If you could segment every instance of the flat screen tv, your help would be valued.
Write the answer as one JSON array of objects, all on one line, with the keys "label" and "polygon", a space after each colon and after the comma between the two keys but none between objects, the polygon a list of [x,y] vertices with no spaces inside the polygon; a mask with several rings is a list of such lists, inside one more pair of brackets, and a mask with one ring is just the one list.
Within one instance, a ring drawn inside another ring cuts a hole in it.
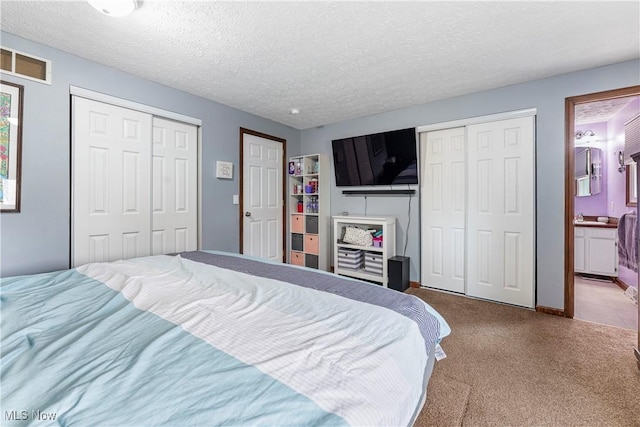
[{"label": "flat screen tv", "polygon": [[418,184],[418,178],[415,128],[404,129],[360,136],[341,139],[332,141],[334,168],[337,186],[352,186],[414,184]]}]

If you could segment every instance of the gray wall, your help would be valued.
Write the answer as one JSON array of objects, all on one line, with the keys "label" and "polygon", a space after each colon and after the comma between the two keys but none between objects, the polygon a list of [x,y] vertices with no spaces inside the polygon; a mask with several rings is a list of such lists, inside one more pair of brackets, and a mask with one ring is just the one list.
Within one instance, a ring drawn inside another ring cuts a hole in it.
[{"label": "gray wall", "polygon": [[[70,204],[70,106],[69,85],[76,86],[201,119],[202,123],[202,176],[203,248],[238,252],[239,246],[238,205],[232,205],[232,194],[239,194],[239,128],[242,127],[287,139],[287,156],[300,154],[300,131],[281,124],[182,92],[21,38],[5,32],[1,32],[1,45],[52,60],[52,86],[3,74],[1,79],[24,85],[24,101],[22,166],[21,212],[0,214],[0,276],[9,276],[69,268]],[[234,165],[234,180],[215,179],[215,160],[233,161]]]},{"label": "gray wall", "polygon": [[[449,99],[302,131],[295,129],[70,55],[55,49],[2,32],[2,45],[52,60],[53,84],[47,85],[5,75],[1,78],[25,86],[21,214],[0,214],[0,275],[5,276],[63,269],[69,266],[70,171],[69,156],[70,84],[201,119],[203,123],[203,248],[238,252],[238,205],[232,205],[232,195],[239,193],[238,164],[239,157],[238,128],[243,127],[287,139],[287,156],[323,152],[331,156],[331,139],[461,119],[533,107],[537,108],[537,192],[536,199],[537,233],[537,305],[563,309],[564,254],[564,99],[568,97],[640,84],[640,61],[632,61]],[[361,213],[374,214],[386,214],[398,217],[397,252],[404,253],[405,235],[408,231],[406,255],[411,257],[411,280],[419,281],[419,195],[410,200],[402,197],[344,197],[339,188],[332,187],[331,214],[344,212]],[[235,166],[234,180],[230,181],[215,179],[215,160],[231,160]]]},{"label": "gray wall", "polygon": [[[565,98],[569,97],[640,84],[640,60],[627,62],[453,98],[302,131],[301,148],[303,153],[326,153],[331,155],[331,140],[341,138],[389,130],[420,126],[515,110],[537,108],[536,186],[537,248],[537,305],[560,309],[564,308],[564,145]],[[410,224],[406,255],[411,257],[411,280],[420,281],[419,246],[419,195],[411,201],[411,213],[409,217],[409,197],[369,197],[367,201],[367,214],[384,214],[396,216],[399,222],[398,227],[397,250],[402,255],[409,218]],[[365,201],[363,197],[343,196],[340,189],[333,186],[331,201],[332,215],[347,211],[354,214],[364,213]],[[332,186],[336,178],[332,175]]]}]

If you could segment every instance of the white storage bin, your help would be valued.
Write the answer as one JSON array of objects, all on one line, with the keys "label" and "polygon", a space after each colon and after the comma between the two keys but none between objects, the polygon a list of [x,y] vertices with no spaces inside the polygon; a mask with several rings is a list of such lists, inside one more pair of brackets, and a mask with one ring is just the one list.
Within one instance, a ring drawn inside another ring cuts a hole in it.
[{"label": "white storage bin", "polygon": [[339,248],[338,253],[339,257],[349,258],[356,259],[362,259],[364,254],[362,250],[358,249],[346,248]]},{"label": "white storage bin", "polygon": [[373,275],[382,276],[383,272],[382,273],[382,269],[374,269],[370,267],[365,267],[364,270],[366,272]]},{"label": "white storage bin", "polygon": [[362,259],[338,258],[338,266],[340,267],[344,267],[353,269],[357,269],[361,268],[363,264]]}]

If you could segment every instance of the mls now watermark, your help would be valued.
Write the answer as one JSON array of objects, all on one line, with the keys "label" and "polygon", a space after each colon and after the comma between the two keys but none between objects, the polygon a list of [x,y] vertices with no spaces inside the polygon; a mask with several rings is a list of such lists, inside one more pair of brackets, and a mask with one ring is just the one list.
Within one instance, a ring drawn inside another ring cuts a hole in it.
[{"label": "mls now watermark", "polygon": [[52,412],[47,412],[39,410],[14,410],[12,411],[4,411],[3,417],[5,421],[25,421],[29,420],[36,421],[52,421],[56,419],[58,413]]}]

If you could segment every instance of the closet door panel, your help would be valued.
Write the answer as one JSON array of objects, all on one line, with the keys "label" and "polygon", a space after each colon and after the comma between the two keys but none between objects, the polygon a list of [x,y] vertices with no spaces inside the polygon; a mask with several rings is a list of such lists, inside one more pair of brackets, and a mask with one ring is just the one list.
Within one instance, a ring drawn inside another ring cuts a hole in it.
[{"label": "closet door panel", "polygon": [[465,128],[455,128],[421,134],[420,139],[422,157],[421,164],[421,192],[423,199],[421,225],[423,232],[421,253],[422,251],[421,282],[425,286],[461,293],[465,293],[465,275],[464,271],[465,259],[466,178]]},{"label": "closet door panel", "polygon": [[152,222],[153,246],[152,251],[153,255],[193,250],[197,249],[197,132],[196,126],[156,117],[153,117],[153,205]]},{"label": "closet door panel", "polygon": [[535,147],[534,140],[534,116],[467,126],[468,142],[468,245],[467,272],[468,276],[467,293],[472,296],[528,307],[534,307],[534,216],[535,175],[534,164]]},{"label": "closet door panel", "polygon": [[78,97],[73,97],[72,196],[73,213],[72,234],[72,265],[77,266],[90,262],[110,261],[150,254],[150,199],[151,171],[149,162],[151,151],[149,142],[151,138],[151,115],[128,109]]}]

